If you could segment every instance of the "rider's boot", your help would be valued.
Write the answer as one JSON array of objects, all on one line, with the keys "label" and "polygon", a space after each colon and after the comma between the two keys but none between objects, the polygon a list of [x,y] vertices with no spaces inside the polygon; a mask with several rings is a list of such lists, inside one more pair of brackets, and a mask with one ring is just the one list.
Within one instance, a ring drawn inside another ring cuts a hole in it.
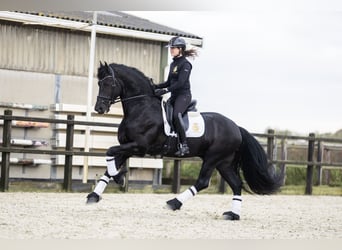
[{"label": "rider's boot", "polygon": [[177,156],[183,156],[187,154],[189,154],[189,148],[186,141],[186,136],[183,122],[182,117],[182,116],[179,112],[177,119],[178,117],[178,122],[176,128],[177,128],[177,132],[180,144],[179,142],[178,147],[178,151],[174,154]]}]

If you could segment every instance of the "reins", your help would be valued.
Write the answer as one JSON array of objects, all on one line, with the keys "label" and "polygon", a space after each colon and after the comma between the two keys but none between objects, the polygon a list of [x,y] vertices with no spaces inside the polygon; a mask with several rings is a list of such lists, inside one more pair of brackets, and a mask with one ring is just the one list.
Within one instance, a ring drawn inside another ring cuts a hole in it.
[{"label": "reins", "polygon": [[144,95],[140,95],[124,98],[125,99],[117,98],[116,100],[112,100],[110,101],[114,104],[120,102],[124,102],[140,98],[149,96],[145,94]]},{"label": "reins", "polygon": [[109,97],[98,95],[97,98],[100,98],[106,100],[111,104],[114,104],[120,102],[124,102],[140,98],[144,97],[148,97],[150,95],[142,94],[144,95],[140,95],[124,98],[125,99],[118,98],[114,99]]}]

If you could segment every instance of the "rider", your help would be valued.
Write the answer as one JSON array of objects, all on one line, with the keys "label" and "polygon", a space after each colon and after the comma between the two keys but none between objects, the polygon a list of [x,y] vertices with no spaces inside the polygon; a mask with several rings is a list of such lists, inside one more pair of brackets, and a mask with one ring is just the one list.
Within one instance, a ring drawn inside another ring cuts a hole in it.
[{"label": "rider", "polygon": [[170,43],[166,46],[170,48],[170,53],[173,58],[173,62],[171,63],[169,72],[168,77],[166,82],[156,85],[155,95],[161,96],[166,93],[171,92],[170,102],[173,106],[173,121],[179,140],[179,150],[175,154],[178,156],[184,156],[185,154],[189,154],[189,148],[187,144],[186,137],[184,129],[180,120],[181,116],[185,113],[187,108],[191,102],[192,97],[191,93],[189,77],[190,77],[192,66],[190,62],[185,57],[193,57],[197,56],[197,51],[193,49],[186,50],[186,43],[184,39],[180,37],[174,37],[168,42]]}]

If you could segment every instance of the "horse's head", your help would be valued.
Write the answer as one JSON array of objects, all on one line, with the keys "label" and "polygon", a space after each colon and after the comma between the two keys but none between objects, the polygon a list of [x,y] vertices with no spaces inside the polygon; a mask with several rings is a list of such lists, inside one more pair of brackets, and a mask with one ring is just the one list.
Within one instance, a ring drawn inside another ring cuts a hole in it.
[{"label": "horse's head", "polygon": [[95,105],[95,109],[100,115],[109,111],[110,107],[121,94],[122,88],[118,81],[115,77],[115,75],[114,71],[112,67],[106,63],[103,65],[101,61],[100,63],[100,67],[98,69],[98,77],[99,81],[98,82],[99,90],[96,103]]}]

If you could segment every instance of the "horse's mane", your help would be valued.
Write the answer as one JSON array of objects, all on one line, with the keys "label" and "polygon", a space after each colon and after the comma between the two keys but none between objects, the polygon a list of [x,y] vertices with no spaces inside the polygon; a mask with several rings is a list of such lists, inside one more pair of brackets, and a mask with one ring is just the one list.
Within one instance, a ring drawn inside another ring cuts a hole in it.
[{"label": "horse's mane", "polygon": [[[112,64],[108,65],[112,68],[119,78],[122,78],[127,79],[133,82],[137,82],[140,84],[146,83],[145,84],[151,85],[151,79],[146,76],[143,72],[134,67],[127,66],[123,64],[110,63]],[[103,65],[98,68],[98,79],[102,79],[109,74],[105,65]]]}]

